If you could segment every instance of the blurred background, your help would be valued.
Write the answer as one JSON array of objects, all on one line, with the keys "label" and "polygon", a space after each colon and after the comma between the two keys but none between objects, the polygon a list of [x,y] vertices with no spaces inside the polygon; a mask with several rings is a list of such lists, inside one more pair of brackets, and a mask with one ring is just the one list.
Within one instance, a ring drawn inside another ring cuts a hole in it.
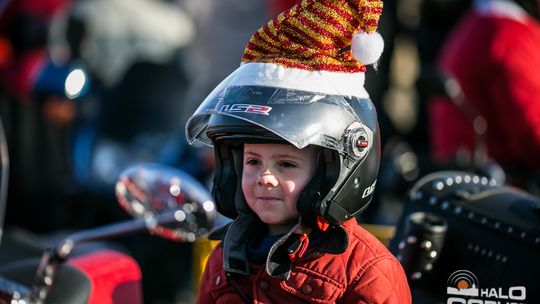
[{"label": "blurred background", "polygon": [[[0,5],[0,115],[6,132],[11,163],[5,230],[20,238],[28,234],[48,235],[101,225],[128,218],[115,201],[114,184],[120,172],[132,164],[156,162],[183,169],[207,185],[211,183],[213,151],[208,147],[187,145],[184,134],[184,123],[208,93],[239,65],[243,50],[252,34],[271,18],[299,1],[278,0],[1,0]],[[441,168],[431,157],[427,103],[437,85],[429,81],[442,45],[449,32],[471,4],[471,0],[385,0],[379,30],[385,39],[385,50],[376,70],[368,67],[366,88],[378,110],[383,151],[376,196],[371,206],[359,218],[362,223],[393,227],[398,223],[408,189],[423,175]],[[123,238],[120,242],[138,261],[142,269],[145,303],[189,303],[193,301],[192,263],[193,245],[176,243],[143,234]],[[456,162],[454,168],[464,164]]]}]

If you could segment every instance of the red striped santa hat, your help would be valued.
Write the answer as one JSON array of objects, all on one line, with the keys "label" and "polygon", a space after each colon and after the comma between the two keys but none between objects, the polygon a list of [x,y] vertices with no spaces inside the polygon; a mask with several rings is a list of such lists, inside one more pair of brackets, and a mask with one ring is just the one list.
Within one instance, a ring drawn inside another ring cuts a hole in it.
[{"label": "red striped santa hat", "polygon": [[331,94],[336,94],[365,98],[369,97],[364,88],[365,65],[376,64],[385,46],[381,35],[376,32],[383,5],[381,0],[303,0],[302,2],[285,11],[258,30],[251,38],[244,51],[241,67],[235,71],[235,75],[229,84],[243,86],[252,85],[269,86]]}]

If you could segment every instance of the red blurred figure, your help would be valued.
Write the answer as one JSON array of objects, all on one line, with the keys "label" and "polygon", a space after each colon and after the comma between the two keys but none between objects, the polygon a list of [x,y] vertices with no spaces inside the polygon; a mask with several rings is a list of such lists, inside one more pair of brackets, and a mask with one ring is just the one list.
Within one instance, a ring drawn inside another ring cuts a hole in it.
[{"label": "red blurred figure", "polygon": [[[439,69],[455,78],[465,97],[467,105],[488,122],[485,137],[487,156],[501,165],[512,179],[514,174],[524,176],[540,169],[540,99],[540,73],[537,68],[540,64],[540,28],[538,3],[534,1],[489,0],[475,2],[472,8],[456,26],[443,47],[438,62]],[[477,139],[471,120],[465,117],[463,109],[444,98],[436,98],[430,103],[431,135],[433,156],[438,163],[455,161],[459,157],[471,158]]]},{"label": "red blurred figure", "polygon": [[47,57],[47,32],[49,23],[56,12],[69,2],[65,0],[24,0],[20,1],[12,1],[8,2],[0,13],[0,38],[2,41],[0,48],[0,82],[3,88],[20,102],[29,103],[33,83],[41,69],[43,64]]}]

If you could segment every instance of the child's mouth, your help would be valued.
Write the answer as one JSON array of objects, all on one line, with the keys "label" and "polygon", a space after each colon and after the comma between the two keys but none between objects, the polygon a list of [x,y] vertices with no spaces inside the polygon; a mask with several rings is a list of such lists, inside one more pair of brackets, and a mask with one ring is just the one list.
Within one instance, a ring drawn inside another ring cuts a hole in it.
[{"label": "child's mouth", "polygon": [[279,198],[273,197],[258,197],[259,200],[265,201],[269,201],[280,200]]}]

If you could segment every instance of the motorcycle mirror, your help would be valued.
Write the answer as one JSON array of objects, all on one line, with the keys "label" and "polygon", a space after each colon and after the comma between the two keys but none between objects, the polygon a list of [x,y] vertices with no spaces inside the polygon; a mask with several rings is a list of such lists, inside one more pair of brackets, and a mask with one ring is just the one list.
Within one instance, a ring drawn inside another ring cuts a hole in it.
[{"label": "motorcycle mirror", "polygon": [[216,215],[216,209],[212,197],[209,192],[203,185],[190,175],[179,169],[159,164],[144,164],[131,167],[121,173],[115,189],[116,194],[119,204],[134,218],[143,218],[147,229],[152,233],[178,242],[193,242],[198,238],[208,233],[212,226]]},{"label": "motorcycle mirror", "polygon": [[30,293],[24,296],[24,303],[43,303],[47,296],[59,266],[66,261],[73,249],[80,244],[99,240],[103,240],[140,231],[146,227],[151,233],[179,242],[193,242],[208,233],[215,223],[220,222],[212,197],[206,188],[190,175],[178,169],[158,164],[143,164],[129,168],[120,174],[115,190],[118,202],[134,219],[73,233],[60,242],[54,249],[45,252],[36,272],[35,280]]}]

